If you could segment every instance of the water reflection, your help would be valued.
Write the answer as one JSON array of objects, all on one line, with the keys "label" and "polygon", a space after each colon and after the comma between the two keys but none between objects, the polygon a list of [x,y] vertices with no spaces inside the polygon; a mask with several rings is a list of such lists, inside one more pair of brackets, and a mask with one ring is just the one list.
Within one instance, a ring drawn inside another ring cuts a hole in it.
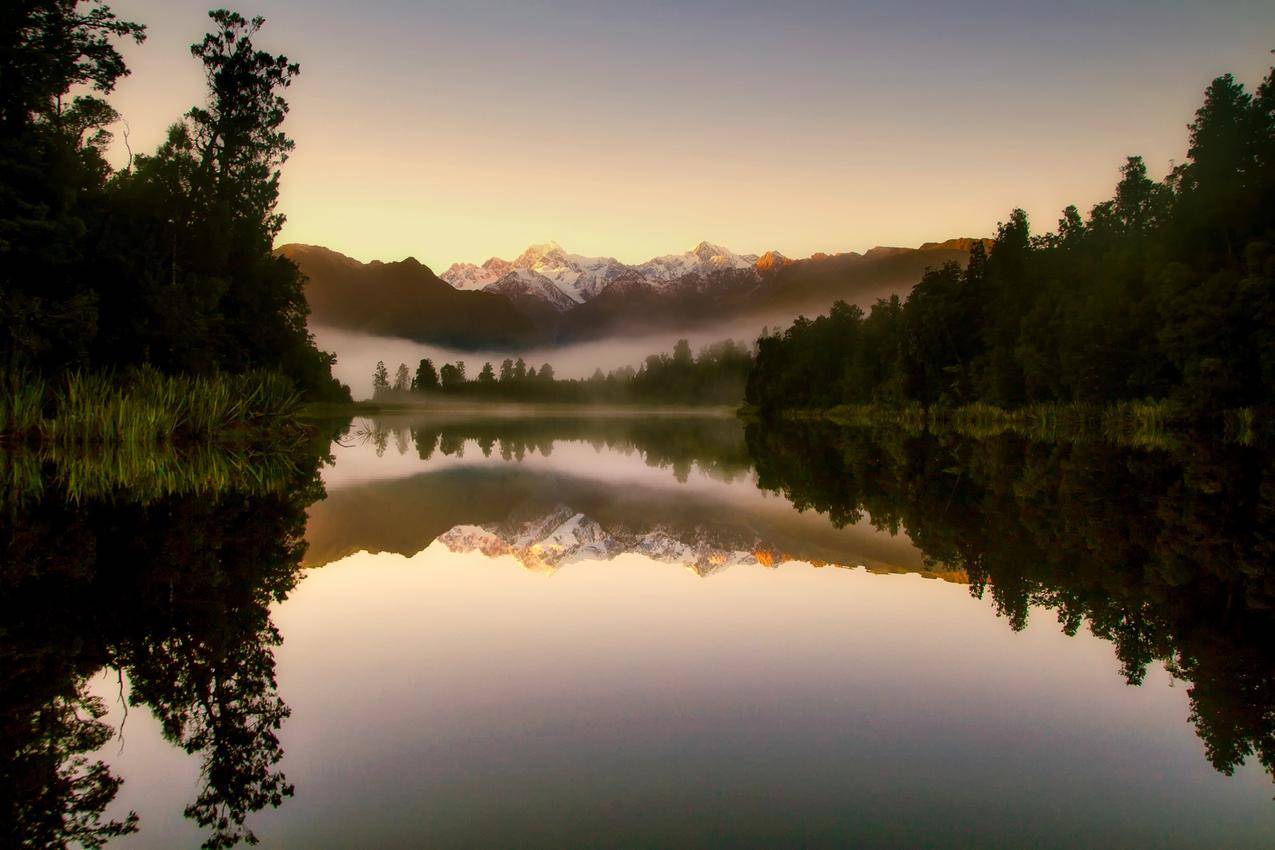
[{"label": "water reflection", "polygon": [[841,525],[869,516],[879,528],[905,528],[930,563],[942,563],[968,574],[974,595],[988,593],[1013,630],[1024,629],[1033,606],[1055,611],[1063,632],[1073,636],[1083,625],[1115,647],[1125,681],[1139,685],[1152,661],[1162,661],[1175,677],[1189,683],[1192,721],[1215,768],[1228,775],[1252,755],[1275,776],[1275,471],[1270,454],[1261,448],[1217,442],[1184,442],[1157,451],[1138,451],[1101,442],[1044,444],[1007,436],[982,440],[799,426],[781,432],[754,427],[748,429],[749,450],[757,462],[759,487],[781,493],[798,509],[814,508]]},{"label": "water reflection", "polygon": [[[1231,775],[1249,759],[1275,774],[1275,551],[1275,475],[1264,449],[1215,442],[1150,450],[1099,444],[1038,444],[1007,436],[981,440],[794,425],[769,429],[718,418],[454,416],[363,419],[333,427],[338,438],[258,463],[217,456],[158,462],[5,456],[9,488],[0,521],[0,843],[9,846],[172,844],[131,811],[139,797],[168,799],[153,763],[121,772],[119,728],[121,699],[154,719],[156,734],[198,766],[198,784],[179,809],[207,847],[230,847],[260,832],[267,842],[348,845],[349,828],[392,845],[426,828],[437,843],[585,844],[605,833],[619,843],[781,842],[802,827],[811,842],[962,844],[947,831],[957,811],[994,789],[1040,819],[1032,826],[982,808],[969,844],[1129,842],[1156,823],[1166,843],[1207,843],[1225,819],[1229,844],[1259,846],[1274,822],[1233,781],[1180,812],[1130,797],[1121,827],[1064,835],[1056,829],[1101,810],[1110,741],[1127,732],[1109,685],[1184,681],[1191,722],[1213,768]],[[1119,766],[1130,789],[1187,780],[1183,765],[1151,756],[1184,727],[1163,700],[1130,727],[1160,742]],[[1057,792],[1078,808],[1061,820],[1042,791],[1025,790],[1022,771],[1077,764]],[[998,642],[984,626],[1006,639],[1051,610],[1072,646]],[[1019,698],[1012,719],[997,704],[1011,685],[1040,691],[1043,708]],[[548,827],[545,812],[575,804],[597,819]],[[333,764],[388,777],[355,793]],[[681,799],[679,819],[644,819],[643,812]],[[521,777],[520,800],[490,784],[510,772]],[[1088,648],[1100,641],[1114,649],[1118,671]],[[700,792],[675,783],[671,764],[690,772]],[[937,580],[877,580],[858,568]],[[308,717],[295,731],[288,703],[306,706]]]},{"label": "water reflection", "polygon": [[[310,564],[362,550],[413,554],[438,539],[452,550],[514,555],[527,568],[547,572],[574,561],[637,553],[709,575],[736,564],[778,565],[788,561],[900,571],[968,583],[975,597],[989,596],[1012,630],[1023,630],[1033,607],[1053,610],[1068,636],[1085,627],[1115,647],[1124,679],[1135,686],[1157,660],[1190,686],[1191,719],[1215,768],[1228,775],[1252,755],[1275,776],[1275,471],[1264,447],[1183,439],[1152,450],[1101,442],[1035,443],[1009,435],[981,439],[814,425],[760,426],[709,417],[687,421],[652,419],[386,419],[354,426],[351,437],[368,442],[378,452],[409,434],[418,458],[472,461],[353,491],[339,491],[312,512]],[[615,454],[629,457],[685,486],[692,475],[745,487],[657,487],[658,477],[616,488]],[[604,473],[593,479],[589,456],[523,472],[527,458],[549,459],[574,444],[591,446]],[[755,497],[758,489],[783,496],[782,507]],[[807,510],[829,520],[812,523]]]},{"label": "water reflection", "polygon": [[[820,518],[795,514],[784,500],[768,499],[754,486],[742,428],[734,419],[720,417],[668,420],[629,417],[613,419],[460,420],[454,421],[387,419],[355,424],[345,439],[353,450],[330,471],[328,499],[312,508],[306,565],[321,565],[360,550],[413,555],[439,539],[452,550],[514,555],[528,568],[546,572],[580,560],[609,560],[626,552],[685,566],[706,577],[733,564],[773,566],[796,560],[824,565],[913,572],[964,582],[964,573],[927,565],[905,538],[886,539],[867,525],[836,528]],[[417,455],[404,457],[397,476],[340,478],[343,464],[371,451],[377,453],[410,433]]]},{"label": "water reflection", "polygon": [[90,497],[67,488],[59,467],[40,466],[44,474],[38,488],[24,487],[21,505],[10,503],[0,518],[0,678],[5,683],[0,711],[0,818],[6,847],[94,846],[138,828],[136,813],[106,814],[121,785],[105,758],[116,730],[105,724],[106,700],[90,692],[89,681],[105,668],[114,671],[130,708],[144,707],[161,722],[164,737],[200,762],[200,786],[184,814],[206,831],[205,847],[229,847],[252,836],[244,820],[262,807],[279,805],[293,790],[280,769],[279,727],[290,712],[279,695],[274,673],[274,651],[281,639],[268,611],[294,587],[304,546],[305,507],[322,496],[315,453],[275,459],[288,476],[254,478],[253,488],[200,480],[193,493],[182,488],[186,475],[163,479],[148,476],[133,490],[115,485]]}]

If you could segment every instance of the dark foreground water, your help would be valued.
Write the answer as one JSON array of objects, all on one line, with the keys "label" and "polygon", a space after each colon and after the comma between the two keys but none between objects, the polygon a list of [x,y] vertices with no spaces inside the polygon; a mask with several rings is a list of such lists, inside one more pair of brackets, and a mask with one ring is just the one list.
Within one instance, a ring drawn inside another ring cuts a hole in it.
[{"label": "dark foreground water", "polygon": [[768,430],[718,418],[513,418],[457,416],[355,421],[327,451],[302,452],[288,464],[217,462],[195,476],[146,477],[146,463],[102,471],[55,458],[6,462],[0,636],[2,845],[51,846],[73,838],[120,847],[230,846],[254,833],[264,847],[874,847],[1275,847],[1275,465],[1258,447],[1183,443],[1148,449],[794,428]]}]

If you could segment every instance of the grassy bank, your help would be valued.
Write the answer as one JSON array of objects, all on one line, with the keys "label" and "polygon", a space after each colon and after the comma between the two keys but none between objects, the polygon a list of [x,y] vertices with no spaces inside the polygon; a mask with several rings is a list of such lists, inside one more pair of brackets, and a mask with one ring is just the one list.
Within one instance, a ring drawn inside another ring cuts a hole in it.
[{"label": "grassy bank", "polygon": [[215,442],[224,443],[268,441],[294,437],[289,428],[300,408],[300,398],[288,378],[264,371],[239,375],[169,376],[147,368],[123,375],[72,373],[52,380],[23,374],[0,375],[0,443],[34,446],[54,446],[64,449],[109,446],[151,446]]},{"label": "grassy bank", "polygon": [[[1268,418],[1251,408],[1220,412],[1204,421],[1165,400],[1138,400],[1107,405],[1065,404],[1035,404],[1011,410],[981,403],[951,407],[924,407],[920,405],[843,405],[830,408],[802,408],[780,411],[781,419],[804,421],[819,420],[855,427],[886,427],[911,432],[953,433],[974,438],[990,437],[1008,433],[1043,442],[1100,439],[1123,445],[1150,447],[1166,447],[1185,434],[1209,430],[1225,440],[1249,445],[1267,436],[1260,426]],[[761,412],[747,407],[739,411],[744,418],[758,418]]]},{"label": "grassy bank", "polygon": [[274,492],[295,483],[298,469],[313,459],[317,429],[299,424],[300,399],[288,378],[264,372],[239,375],[169,376],[148,369],[121,375],[78,373],[47,380],[26,375],[0,374],[0,504],[12,504],[40,498],[50,488],[76,501],[128,493],[130,499],[145,502],[171,494],[213,494],[231,490],[255,494]]}]

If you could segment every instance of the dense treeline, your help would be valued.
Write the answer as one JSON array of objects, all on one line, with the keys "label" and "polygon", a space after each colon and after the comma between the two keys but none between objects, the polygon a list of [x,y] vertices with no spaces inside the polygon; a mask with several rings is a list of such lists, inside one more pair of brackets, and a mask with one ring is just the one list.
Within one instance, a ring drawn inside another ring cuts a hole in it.
[{"label": "dense treeline", "polygon": [[988,594],[1014,630],[1024,629],[1035,607],[1053,610],[1067,635],[1083,627],[1113,644],[1122,674],[1130,684],[1140,684],[1152,662],[1162,661],[1173,676],[1189,683],[1191,717],[1213,766],[1228,775],[1253,756],[1275,777],[1275,574],[1275,513],[1270,496],[1275,483],[1275,458],[1264,448],[1214,440],[1183,442],[1168,450],[1144,451],[1102,441],[1038,442],[1008,435],[983,440],[883,429],[844,428],[824,423],[752,424],[745,435],[761,488],[782,493],[798,510],[815,509],[840,526],[869,518],[875,527],[905,533],[930,562],[967,573],[974,596]]},{"label": "dense treeline", "polygon": [[743,398],[744,385],[754,360],[749,348],[731,339],[711,344],[694,356],[687,339],[677,341],[672,354],[650,354],[639,368],[623,367],[605,374],[598,368],[589,379],[558,380],[551,364],[528,367],[522,358],[504,360],[498,368],[487,361],[475,377],[468,377],[465,362],[446,363],[437,369],[430,359],[421,359],[414,374],[401,363],[392,379],[384,363],[379,361],[373,377],[374,399],[408,401],[430,398],[462,398],[478,400],[573,403],[647,403],[700,405],[738,405]]},{"label": "dense treeline", "polygon": [[906,299],[880,300],[868,314],[841,302],[815,321],[800,317],[784,334],[763,337],[747,389],[747,402],[762,410],[859,404],[961,405],[979,401],[1008,408],[1036,403],[1104,404],[1128,399],[1166,399],[1188,414],[1269,404],[1275,385],[1275,68],[1252,95],[1228,74],[1212,82],[1190,128],[1189,157],[1161,182],[1151,180],[1140,157],[1129,157],[1113,198],[1095,206],[1085,220],[1074,206],[1066,209],[1055,233],[1032,236],[1025,212],[1017,209],[999,228],[990,254],[976,243],[965,269],[952,262],[928,271]]},{"label": "dense treeline", "polygon": [[267,369],[283,373],[310,397],[336,399],[349,395],[331,376],[332,356],[317,350],[307,328],[303,279],[295,264],[271,253],[284,217],[276,212],[280,170],[294,144],[280,129],[289,108],[281,93],[299,72],[297,64],[254,48],[253,37],[264,22],[224,10],[211,12],[212,31],[190,49],[208,79],[208,99],[173,124],[164,143],[153,154],[132,156],[124,168],[113,171],[103,155],[119,116],[105,99],[128,70],[115,44],[145,39],[144,26],[121,20],[104,4],[79,0],[16,0],[6,5],[0,39],[0,369],[51,376],[71,370],[126,371],[145,363],[166,373],[203,374]]}]

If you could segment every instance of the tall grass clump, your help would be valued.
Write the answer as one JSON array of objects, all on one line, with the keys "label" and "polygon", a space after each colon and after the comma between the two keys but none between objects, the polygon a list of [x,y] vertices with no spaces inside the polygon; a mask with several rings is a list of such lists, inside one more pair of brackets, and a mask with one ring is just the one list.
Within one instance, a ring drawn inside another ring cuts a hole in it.
[{"label": "tall grass clump", "polygon": [[90,372],[71,372],[52,382],[21,375],[0,375],[0,439],[72,447],[112,445],[152,445],[176,442],[275,439],[300,409],[300,397],[288,379],[275,373],[257,372],[236,375],[172,376],[147,368],[121,376]]},{"label": "tall grass clump", "polygon": [[0,434],[26,434],[38,431],[42,425],[45,401],[47,397],[47,388],[43,379],[37,376],[16,372],[0,373]]}]

